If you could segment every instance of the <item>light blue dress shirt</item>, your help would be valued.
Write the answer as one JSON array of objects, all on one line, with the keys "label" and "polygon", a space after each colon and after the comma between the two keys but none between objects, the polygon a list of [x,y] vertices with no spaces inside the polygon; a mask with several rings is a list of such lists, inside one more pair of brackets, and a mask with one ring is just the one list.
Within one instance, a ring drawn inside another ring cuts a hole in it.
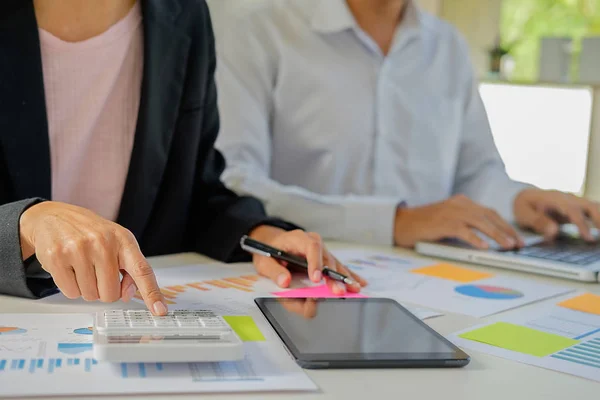
[{"label": "light blue dress shirt", "polygon": [[526,186],[510,180],[494,143],[465,43],[450,25],[420,10],[411,1],[397,30],[390,52],[385,56],[377,45],[358,25],[344,0],[273,0],[242,14],[235,19],[219,21],[217,80],[222,127],[216,146],[224,153],[228,166],[222,180],[239,194],[252,195],[264,201],[269,214],[282,217],[328,238],[374,244],[392,244],[395,213],[399,204],[404,203],[409,207],[438,202],[460,193],[496,210],[511,221],[514,196]]}]

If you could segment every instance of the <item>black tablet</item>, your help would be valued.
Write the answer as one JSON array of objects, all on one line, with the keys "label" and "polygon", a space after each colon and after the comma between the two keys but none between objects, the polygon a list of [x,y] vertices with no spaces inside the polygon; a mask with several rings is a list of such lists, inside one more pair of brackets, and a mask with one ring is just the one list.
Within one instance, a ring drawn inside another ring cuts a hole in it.
[{"label": "black tablet", "polygon": [[257,298],[255,302],[300,366],[307,368],[385,368],[408,367],[462,367],[469,363],[469,356],[425,324],[394,300],[379,298],[286,299],[280,298]]}]

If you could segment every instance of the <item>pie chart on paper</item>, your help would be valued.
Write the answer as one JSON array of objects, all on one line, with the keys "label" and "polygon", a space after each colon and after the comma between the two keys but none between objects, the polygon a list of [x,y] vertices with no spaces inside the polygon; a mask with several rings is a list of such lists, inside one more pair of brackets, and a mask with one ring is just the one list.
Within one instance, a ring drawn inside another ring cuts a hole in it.
[{"label": "pie chart on paper", "polygon": [[8,335],[23,334],[27,332],[27,330],[25,329],[20,328],[16,327],[12,327],[0,326],[0,335]]},{"label": "pie chart on paper", "polygon": [[460,294],[470,297],[494,300],[508,300],[515,299],[525,296],[522,292],[508,288],[488,285],[462,285],[456,287],[455,291]]},{"label": "pie chart on paper", "polygon": [[76,329],[73,331],[75,334],[84,335],[91,335],[93,334],[93,330],[92,327],[89,327],[85,328],[80,328]]}]

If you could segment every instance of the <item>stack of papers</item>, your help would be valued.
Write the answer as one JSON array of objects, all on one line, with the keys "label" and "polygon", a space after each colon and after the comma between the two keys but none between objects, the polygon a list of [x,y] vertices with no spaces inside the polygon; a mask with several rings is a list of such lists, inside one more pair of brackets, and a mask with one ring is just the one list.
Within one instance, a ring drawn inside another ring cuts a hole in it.
[{"label": "stack of papers", "polygon": [[37,395],[58,396],[89,394],[199,393],[218,392],[299,391],[315,390],[316,386],[289,356],[279,340],[271,331],[267,322],[257,315],[227,316],[227,320],[244,342],[246,359],[238,362],[162,364],[158,363],[111,364],[98,362],[92,358],[92,316],[83,314],[0,314],[0,398]]}]

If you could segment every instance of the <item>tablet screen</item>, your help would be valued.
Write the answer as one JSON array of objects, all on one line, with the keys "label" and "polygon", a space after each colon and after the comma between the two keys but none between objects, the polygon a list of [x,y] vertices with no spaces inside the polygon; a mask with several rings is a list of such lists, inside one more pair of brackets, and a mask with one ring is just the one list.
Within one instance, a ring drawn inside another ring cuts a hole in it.
[{"label": "tablet screen", "polygon": [[297,358],[306,358],[314,360],[366,359],[414,359],[455,359],[467,356],[392,299],[366,299],[261,299],[257,302],[277,332]]}]

